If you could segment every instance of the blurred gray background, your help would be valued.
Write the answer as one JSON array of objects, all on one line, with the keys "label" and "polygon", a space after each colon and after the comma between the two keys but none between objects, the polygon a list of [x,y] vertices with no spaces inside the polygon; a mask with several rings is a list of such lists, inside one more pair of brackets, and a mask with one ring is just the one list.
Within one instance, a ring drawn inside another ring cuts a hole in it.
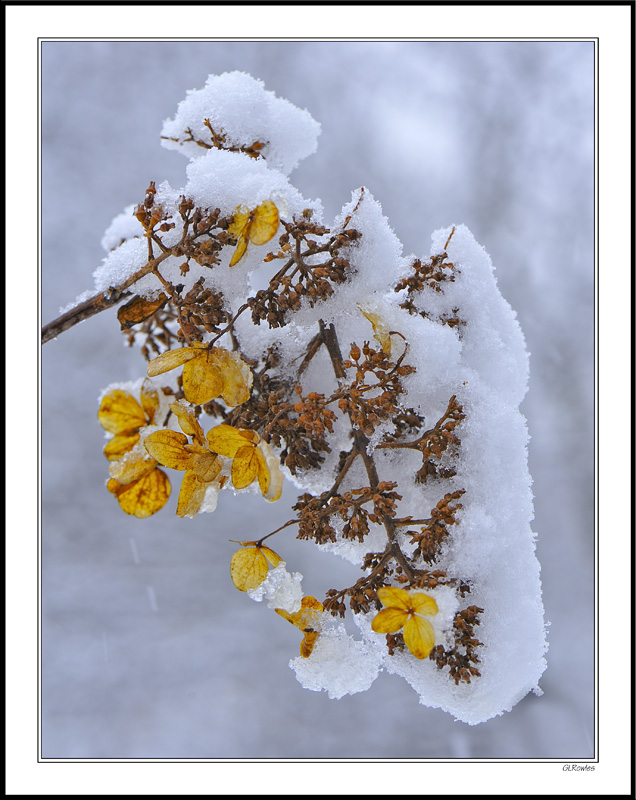
[{"label": "blurred gray background", "polygon": [[[531,353],[531,387],[523,406],[531,436],[529,456],[550,648],[540,698],[530,694],[507,714],[472,728],[446,714],[419,706],[415,692],[400,677],[381,675],[368,692],[336,700],[302,689],[287,664],[298,652],[300,632],[232,587],[227,566],[235,547],[228,538],[254,538],[288,520],[296,494],[290,485],[277,505],[222,492],[217,512],[188,521],[175,518],[176,489],[167,508],[147,521],[126,516],[103,485],[108,472],[96,412],[99,393],[110,382],[136,379],[145,369],[139,351],[126,349],[113,311],[102,313],[44,346],[42,357],[42,729],[44,758],[580,758],[594,756],[593,322],[594,302],[593,246],[594,52],[591,42],[43,42],[42,47],[42,321],[46,323],[92,283],[92,272],[104,255],[99,242],[111,219],[130,203],[141,201],[150,179],[184,185],[186,158],[159,146],[160,128],[189,88],[201,88],[208,74],[240,69],[264,80],[266,88],[309,110],[323,126],[318,149],[290,177],[305,197],[321,197],[329,220],[362,184],[378,199],[408,254],[427,255],[434,229],[463,221],[492,257],[501,291],[517,313]],[[304,573],[304,590],[319,597],[329,588],[350,585],[360,574],[351,564],[294,539],[293,527],[279,545],[291,570]]]}]

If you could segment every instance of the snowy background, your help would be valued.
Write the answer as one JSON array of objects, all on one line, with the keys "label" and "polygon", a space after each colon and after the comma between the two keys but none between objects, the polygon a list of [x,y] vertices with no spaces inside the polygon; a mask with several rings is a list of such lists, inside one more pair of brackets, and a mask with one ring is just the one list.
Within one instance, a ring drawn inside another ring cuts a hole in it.
[{"label": "snowy background", "polygon": [[[184,184],[186,160],[158,144],[161,126],[190,88],[201,88],[208,74],[241,69],[263,80],[267,88],[307,109],[323,126],[317,150],[290,177],[305,197],[321,197],[329,220],[362,184],[379,200],[407,253],[427,254],[434,229],[463,221],[493,258],[501,292],[517,312],[531,355],[530,390],[522,406],[532,438],[529,457],[550,648],[540,698],[530,694],[509,713],[472,728],[445,713],[419,706],[415,692],[398,677],[382,675],[367,692],[337,700],[302,689],[287,664],[299,649],[297,630],[231,587],[228,565],[235,548],[229,538],[252,538],[287,521],[295,495],[290,485],[277,505],[222,492],[217,512],[188,521],[175,518],[176,491],[167,508],[147,521],[125,516],[105,487],[104,434],[96,419],[97,397],[107,383],[138,378],[144,368],[139,351],[126,349],[113,310],[84,323],[44,346],[42,360],[43,757],[107,758],[584,758],[593,756],[593,45],[584,42],[272,43],[45,42],[42,47],[42,318],[44,323],[92,284],[92,272],[104,256],[99,241],[112,218],[128,204],[140,201],[150,180]],[[314,594],[355,581],[358,569],[289,535],[284,552]]]}]

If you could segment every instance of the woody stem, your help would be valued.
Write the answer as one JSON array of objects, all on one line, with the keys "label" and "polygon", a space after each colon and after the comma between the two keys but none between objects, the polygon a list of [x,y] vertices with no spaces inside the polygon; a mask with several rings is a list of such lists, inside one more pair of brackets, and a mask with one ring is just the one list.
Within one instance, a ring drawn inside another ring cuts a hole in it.
[{"label": "woody stem", "polygon": [[[333,323],[327,328],[322,320],[320,320],[320,328],[323,341],[328,351],[334,372],[339,384],[345,379],[345,373],[342,356],[335,328]],[[373,456],[368,453],[369,440],[363,433],[352,425],[354,440],[354,451],[362,457],[370,484],[371,489],[375,490],[380,482]],[[382,513],[380,517],[387,533],[388,543],[388,549],[408,577],[414,579],[414,571],[408,560],[401,551],[397,539],[395,527],[393,520],[388,514]]]}]

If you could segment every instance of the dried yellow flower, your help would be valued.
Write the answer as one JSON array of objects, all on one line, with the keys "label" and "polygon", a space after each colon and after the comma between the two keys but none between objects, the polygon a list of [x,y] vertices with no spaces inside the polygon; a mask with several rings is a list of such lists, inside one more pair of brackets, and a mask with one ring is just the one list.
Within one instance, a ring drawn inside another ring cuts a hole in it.
[{"label": "dried yellow flower", "polygon": [[266,244],[276,233],[279,223],[279,215],[277,207],[271,200],[266,200],[250,212],[244,205],[237,208],[232,222],[228,230],[231,236],[237,238],[237,247],[230,261],[229,267],[235,266],[244,256],[249,241],[256,245]]},{"label": "dried yellow flower", "polygon": [[256,542],[239,542],[245,547],[233,554],[230,564],[230,575],[235,587],[241,591],[248,591],[257,587],[266,579],[269,569],[269,565],[276,567],[282,562],[282,558],[271,549]]},{"label": "dried yellow flower", "polygon": [[300,647],[300,653],[302,657],[307,658],[311,655],[316,641],[319,635],[320,616],[323,611],[323,607],[322,603],[312,596],[304,596],[301,602],[301,607],[298,611],[291,614],[283,609],[274,609],[278,614],[300,629],[304,634],[303,640]]},{"label": "dried yellow flower", "polygon": [[121,458],[124,454],[132,450],[139,440],[139,430],[152,423],[159,403],[157,394],[145,380],[140,393],[141,404],[130,394],[122,390],[112,390],[106,393],[102,399],[98,413],[98,420],[104,429],[113,435],[104,448],[104,454],[109,460]]},{"label": "dried yellow flower", "polygon": [[371,324],[374,332],[374,337],[379,344],[386,355],[390,357],[392,348],[391,333],[385,323],[379,315],[358,305],[359,310]]},{"label": "dried yellow flower", "polygon": [[107,484],[108,490],[116,496],[122,510],[139,518],[148,517],[160,510],[167,502],[171,489],[169,479],[163,471],[157,469],[157,460],[148,457],[138,444],[140,437],[140,430],[153,422],[159,403],[156,391],[145,381],[141,388],[140,403],[130,394],[121,390],[112,390],[104,395],[98,413],[98,420],[107,431],[114,434],[104,448],[104,453],[111,462],[109,472],[111,477]]},{"label": "dried yellow flower", "polygon": [[231,477],[235,489],[244,489],[257,479],[262,495],[269,501],[278,500],[282,491],[283,477],[275,457],[268,444],[260,440],[257,432],[245,429],[236,428],[223,424],[209,430],[206,436],[211,451],[225,457],[232,458]]},{"label": "dried yellow flower", "polygon": [[378,598],[385,607],[377,614],[372,623],[372,629],[378,633],[394,633],[402,629],[405,644],[413,655],[419,659],[424,659],[429,655],[435,643],[434,628],[424,616],[435,616],[438,612],[438,607],[434,599],[426,594],[418,592],[411,593],[403,589],[395,587],[384,587],[377,590]]},{"label": "dried yellow flower", "polygon": [[221,459],[207,447],[202,429],[193,413],[179,404],[175,403],[169,406],[177,417],[181,428],[192,436],[193,442],[189,442],[188,437],[183,433],[167,429],[156,431],[147,435],[144,440],[145,449],[156,461],[169,468],[185,472],[181,487],[177,509],[177,515],[183,517],[194,517],[199,512],[204,501],[208,486],[215,482],[219,489],[222,483],[216,480],[222,468]]},{"label": "dried yellow flower", "polygon": [[249,399],[253,380],[251,370],[239,354],[217,347],[209,348],[205,343],[196,343],[191,346],[167,351],[149,362],[148,367],[149,378],[158,375],[183,365],[182,379],[185,398],[195,405],[201,405],[221,396],[228,406],[237,406]]}]

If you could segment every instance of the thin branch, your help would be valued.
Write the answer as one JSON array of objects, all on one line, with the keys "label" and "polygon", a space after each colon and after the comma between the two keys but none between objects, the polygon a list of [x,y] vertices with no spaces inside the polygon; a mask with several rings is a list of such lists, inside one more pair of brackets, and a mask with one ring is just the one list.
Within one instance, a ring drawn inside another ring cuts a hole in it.
[{"label": "thin branch", "polygon": [[129,287],[146,275],[156,270],[157,265],[173,254],[171,249],[151,261],[120,284],[94,296],[74,307],[42,328],[42,345],[79,323],[117,304],[130,295]]}]

